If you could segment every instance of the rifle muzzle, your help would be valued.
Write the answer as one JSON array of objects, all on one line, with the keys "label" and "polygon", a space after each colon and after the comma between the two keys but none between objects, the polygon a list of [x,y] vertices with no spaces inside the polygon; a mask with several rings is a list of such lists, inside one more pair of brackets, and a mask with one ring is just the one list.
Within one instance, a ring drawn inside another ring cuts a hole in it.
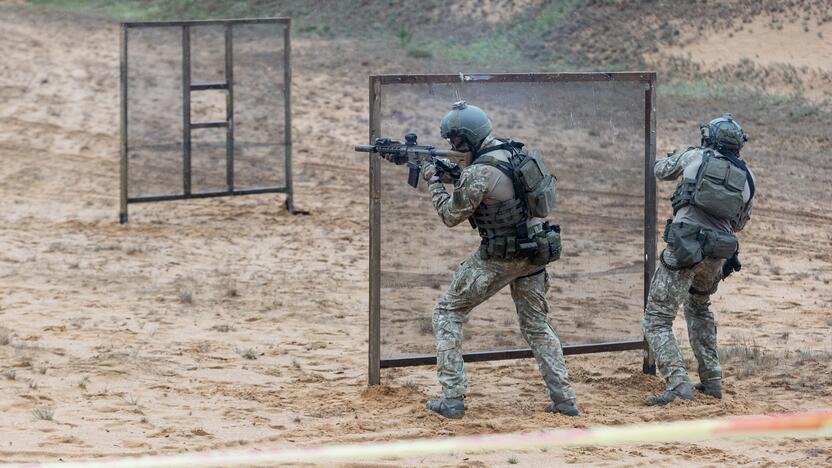
[{"label": "rifle muzzle", "polygon": [[361,144],[357,145],[355,145],[354,150],[357,152],[365,152],[372,153],[376,152],[376,148],[375,145]]}]

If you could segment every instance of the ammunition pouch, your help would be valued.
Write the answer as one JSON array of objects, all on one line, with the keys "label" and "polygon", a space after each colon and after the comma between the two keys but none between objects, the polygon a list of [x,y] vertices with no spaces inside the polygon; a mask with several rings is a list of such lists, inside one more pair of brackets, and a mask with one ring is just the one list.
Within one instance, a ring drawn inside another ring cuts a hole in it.
[{"label": "ammunition pouch", "polygon": [[734,235],[703,228],[697,225],[688,223],[674,223],[668,218],[663,237],[667,245],[667,251],[676,261],[676,265],[672,266],[665,263],[662,255],[662,263],[668,268],[675,270],[692,267],[700,262],[706,257],[729,259],[738,249],[738,241]]},{"label": "ammunition pouch", "polygon": [[483,259],[496,258],[504,259],[527,258],[535,265],[545,265],[560,258],[562,248],[561,244],[560,225],[551,225],[546,221],[540,230],[525,238],[519,238],[515,236],[505,236],[483,237],[480,246],[480,255]]},{"label": "ammunition pouch", "polygon": [[730,234],[716,231],[703,229],[701,233],[702,239],[703,256],[715,258],[726,259],[731,258],[738,249],[738,242],[736,237]]}]

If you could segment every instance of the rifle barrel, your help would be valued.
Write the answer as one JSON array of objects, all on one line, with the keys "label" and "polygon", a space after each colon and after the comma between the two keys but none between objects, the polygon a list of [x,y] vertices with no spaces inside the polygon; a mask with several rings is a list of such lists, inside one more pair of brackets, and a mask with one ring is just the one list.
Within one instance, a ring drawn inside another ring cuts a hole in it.
[{"label": "rifle barrel", "polygon": [[354,150],[357,152],[376,152],[376,150],[375,145],[359,144],[360,145],[355,145]]}]

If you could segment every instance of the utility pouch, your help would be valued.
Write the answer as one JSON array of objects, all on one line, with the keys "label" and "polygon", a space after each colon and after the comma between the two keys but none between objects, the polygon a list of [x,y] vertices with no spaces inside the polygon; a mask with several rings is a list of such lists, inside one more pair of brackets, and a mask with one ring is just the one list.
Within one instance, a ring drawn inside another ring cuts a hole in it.
[{"label": "utility pouch", "polygon": [[717,158],[708,158],[703,164],[702,172],[692,199],[694,205],[702,209],[709,214],[718,218],[732,220],[738,217],[745,205],[742,194],[746,183],[746,172],[732,165],[728,160]]},{"label": "utility pouch", "polygon": [[738,249],[738,242],[736,237],[730,234],[705,229],[701,231],[703,254],[708,257],[727,259],[732,257]]},{"label": "utility pouch", "polygon": [[668,223],[665,232],[664,237],[667,244],[667,249],[676,261],[677,268],[687,268],[695,265],[702,261],[704,255],[702,244],[702,237],[700,233],[701,228],[696,225],[684,223]]},{"label": "utility pouch", "polygon": [[530,258],[531,262],[536,265],[545,265],[559,259],[561,254],[562,249],[560,231],[560,225],[551,225],[544,223],[542,231],[535,235],[534,239],[536,246],[533,254]]},{"label": "utility pouch", "polygon": [[525,194],[525,200],[529,216],[544,218],[554,209],[556,201],[556,179],[549,171],[540,154],[534,151],[519,151],[514,153],[512,160],[512,165],[514,172],[520,183],[520,187]]}]

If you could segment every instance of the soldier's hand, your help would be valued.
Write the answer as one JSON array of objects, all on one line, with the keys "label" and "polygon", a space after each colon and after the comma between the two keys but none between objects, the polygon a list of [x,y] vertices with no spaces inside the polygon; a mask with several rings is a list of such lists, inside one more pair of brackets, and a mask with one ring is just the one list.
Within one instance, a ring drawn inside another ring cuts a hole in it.
[{"label": "soldier's hand", "polygon": [[421,170],[422,176],[424,180],[430,183],[437,182],[440,180],[436,175],[437,171],[436,167],[431,162],[427,162],[423,164]]}]

